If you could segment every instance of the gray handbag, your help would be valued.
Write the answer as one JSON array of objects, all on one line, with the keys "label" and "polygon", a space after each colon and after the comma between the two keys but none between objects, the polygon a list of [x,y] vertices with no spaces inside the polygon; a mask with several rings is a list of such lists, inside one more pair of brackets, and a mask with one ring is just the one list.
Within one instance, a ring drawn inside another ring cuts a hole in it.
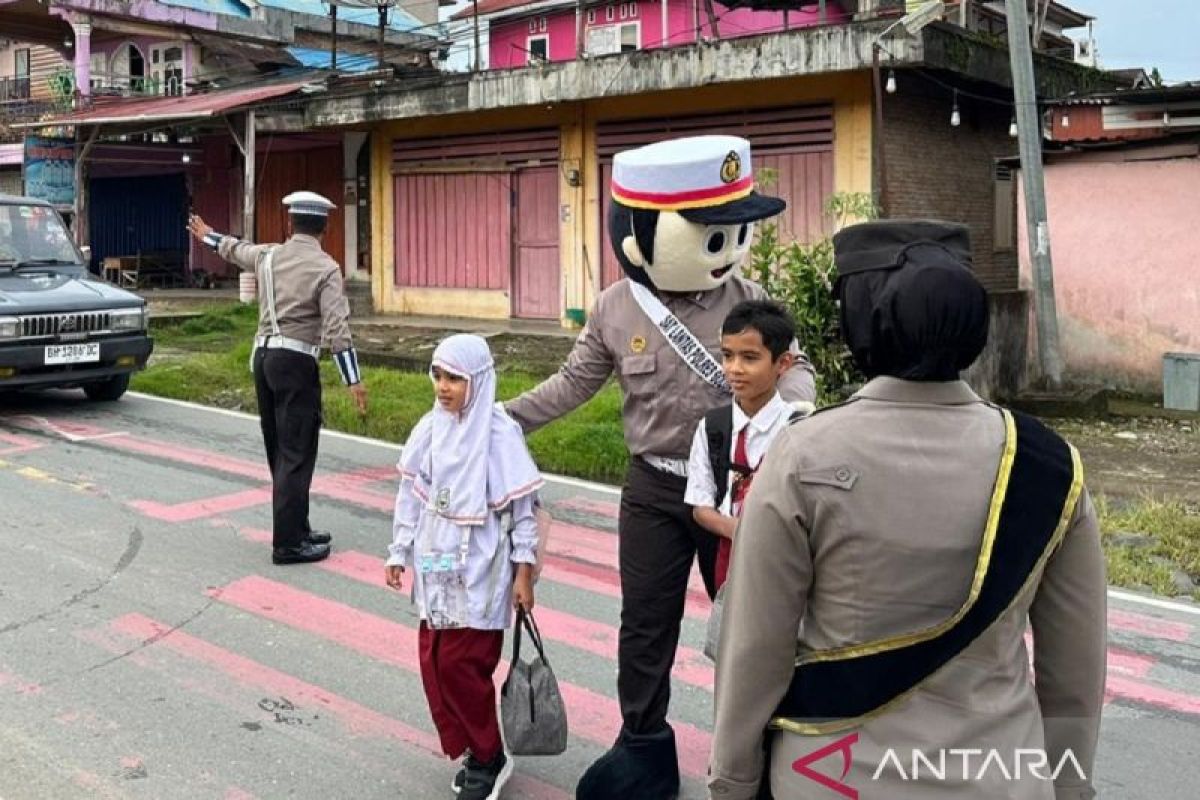
[{"label": "gray handbag", "polygon": [[716,661],[722,621],[726,584],[719,589],[714,599],[712,609],[707,623],[703,654],[712,661]]},{"label": "gray handbag", "polygon": [[[508,674],[501,688],[500,711],[505,742],[510,753],[517,756],[558,755],[567,749],[568,729],[565,706],[556,679],[546,658],[541,637],[531,613],[519,609],[513,637],[513,653]],[[537,657],[529,663],[521,662],[520,647],[523,631],[527,633],[537,652]]]}]

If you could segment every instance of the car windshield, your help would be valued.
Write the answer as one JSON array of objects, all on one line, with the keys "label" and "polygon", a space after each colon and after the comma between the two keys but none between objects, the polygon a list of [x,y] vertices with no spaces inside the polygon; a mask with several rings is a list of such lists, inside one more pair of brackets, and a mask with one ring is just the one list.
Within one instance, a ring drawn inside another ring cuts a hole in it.
[{"label": "car windshield", "polygon": [[80,264],[80,258],[61,219],[53,209],[41,205],[0,204],[0,267],[9,267],[19,264]]}]

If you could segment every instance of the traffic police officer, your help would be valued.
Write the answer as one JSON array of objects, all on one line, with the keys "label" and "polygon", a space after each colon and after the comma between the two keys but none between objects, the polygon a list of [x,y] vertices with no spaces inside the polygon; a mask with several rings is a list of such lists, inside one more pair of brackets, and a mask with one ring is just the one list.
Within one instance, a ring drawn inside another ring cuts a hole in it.
[{"label": "traffic police officer", "polygon": [[330,534],[313,531],[309,523],[309,492],[316,460],[321,419],[321,391],[318,363],[322,340],[326,343],[360,413],[366,414],[367,394],[361,379],[349,325],[349,308],[338,263],[320,247],[333,203],[315,192],[299,191],[282,199],[289,212],[290,239],[283,244],[252,244],[216,232],[197,215],[189,219],[189,231],[241,270],[254,270],[259,290],[260,315],[252,361],[262,432],[273,484],[273,563],[284,564],[319,561],[330,555]]}]

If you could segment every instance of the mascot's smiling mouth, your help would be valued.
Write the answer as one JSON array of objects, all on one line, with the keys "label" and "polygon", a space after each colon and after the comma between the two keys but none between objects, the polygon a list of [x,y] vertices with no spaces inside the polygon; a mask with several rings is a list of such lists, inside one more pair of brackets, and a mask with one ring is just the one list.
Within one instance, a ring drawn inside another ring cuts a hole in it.
[{"label": "mascot's smiling mouth", "polygon": [[726,275],[734,266],[732,263],[710,272],[710,275],[715,279],[720,279]]}]

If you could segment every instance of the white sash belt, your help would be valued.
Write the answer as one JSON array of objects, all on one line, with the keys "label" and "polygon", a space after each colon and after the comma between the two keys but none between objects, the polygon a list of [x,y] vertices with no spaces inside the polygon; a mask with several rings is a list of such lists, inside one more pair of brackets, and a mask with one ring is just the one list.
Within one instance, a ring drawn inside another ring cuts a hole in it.
[{"label": "white sash belt", "polygon": [[725,394],[733,394],[725,378],[720,364],[708,350],[680,320],[674,316],[650,290],[638,282],[629,281],[634,298],[642,310],[664,335],[671,346],[690,369],[709,384]]}]

